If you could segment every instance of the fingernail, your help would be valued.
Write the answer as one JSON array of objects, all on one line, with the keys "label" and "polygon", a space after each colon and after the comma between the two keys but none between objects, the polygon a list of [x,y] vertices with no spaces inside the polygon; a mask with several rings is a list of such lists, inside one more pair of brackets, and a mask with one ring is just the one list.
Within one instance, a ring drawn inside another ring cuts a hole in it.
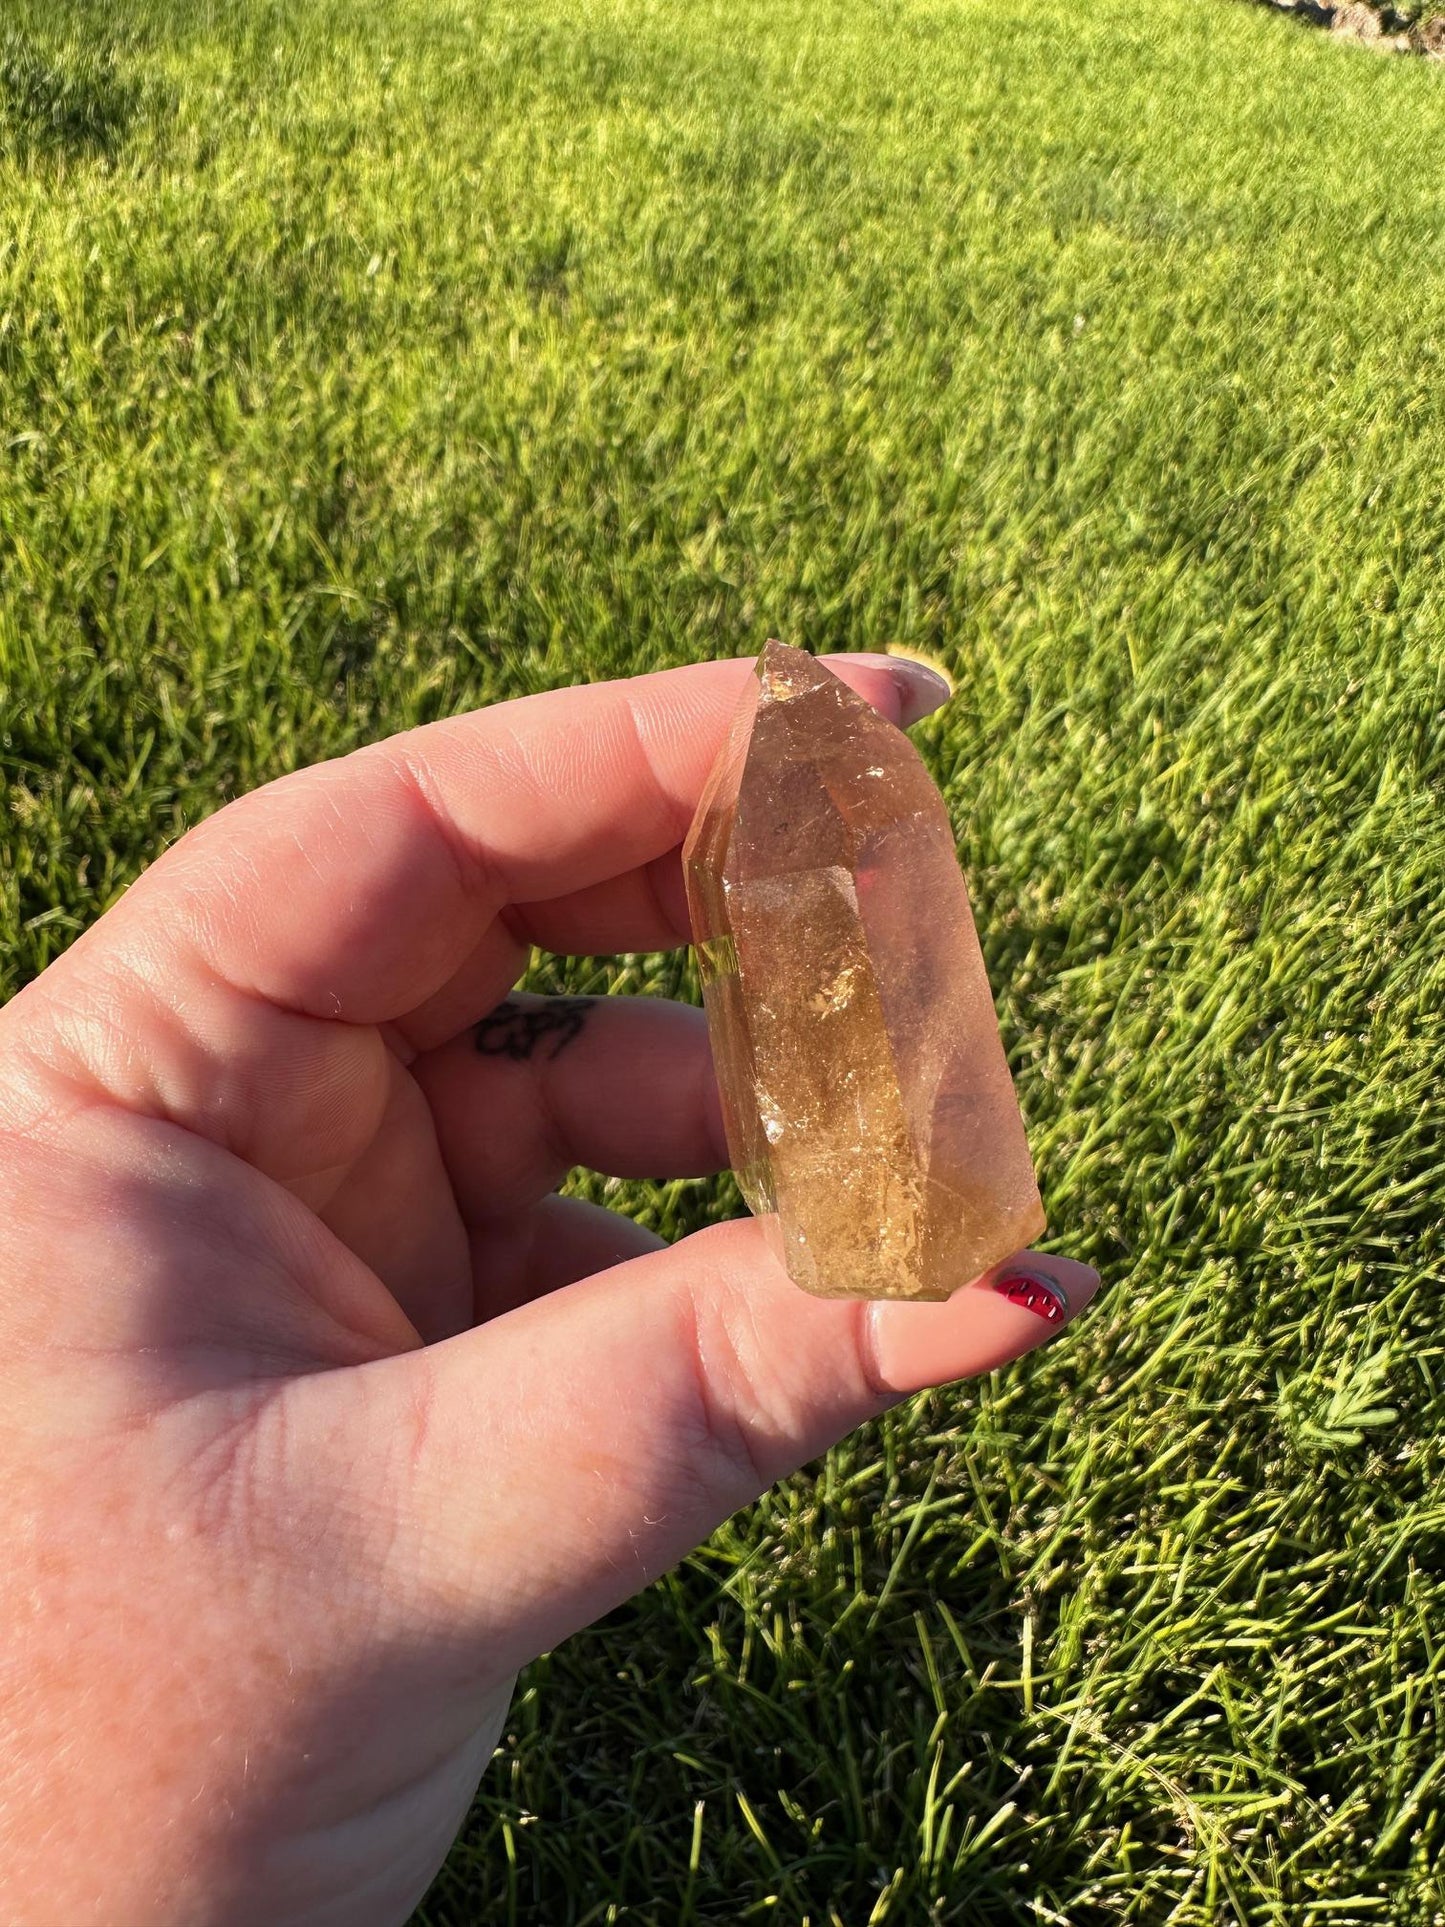
[{"label": "fingernail", "polygon": [[1052,1254],[1040,1259],[1010,1258],[943,1303],[913,1304],[881,1301],[869,1306],[871,1343],[878,1382],[901,1394],[992,1370],[1045,1343],[1082,1311],[1099,1289],[1099,1275],[1088,1265]]},{"label": "fingernail", "polygon": [[883,671],[891,678],[898,695],[901,726],[908,727],[935,711],[950,699],[953,692],[947,678],[927,665],[909,658],[871,652],[847,652],[825,658],[829,662],[860,664]]},{"label": "fingernail", "polygon": [[1012,1268],[991,1280],[991,1288],[1009,1302],[1022,1306],[1053,1325],[1061,1325],[1067,1321],[1069,1310],[1067,1293],[1058,1279],[1039,1268],[1028,1269]]}]

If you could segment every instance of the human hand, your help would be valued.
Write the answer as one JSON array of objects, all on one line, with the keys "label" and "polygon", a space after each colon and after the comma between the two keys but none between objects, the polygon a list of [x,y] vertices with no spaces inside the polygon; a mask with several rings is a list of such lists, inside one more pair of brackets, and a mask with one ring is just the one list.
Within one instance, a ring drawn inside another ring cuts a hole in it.
[{"label": "human hand", "polygon": [[[716,1226],[669,1248],[623,1218],[553,1193],[574,1164],[624,1176],[704,1174],[726,1162],[702,1014],[656,999],[544,1000],[510,996],[534,943],[561,953],[659,949],[687,941],[678,847],[749,668],[739,660],[543,695],[434,725],[287,778],[232,804],[178,842],[69,952],[0,1012],[0,1545],[0,1916],[14,1927],[402,1922],[441,1863],[500,1733],[516,1669],[643,1586],[758,1491],[909,1391],[997,1366],[1054,1334],[1055,1322],[981,1280],[941,1306],[808,1299],[785,1279],[751,1221]],[[837,669],[893,720],[912,721],[936,702],[910,664],[849,656]],[[1085,1266],[1037,1259],[1077,1313],[1098,1285]]]}]

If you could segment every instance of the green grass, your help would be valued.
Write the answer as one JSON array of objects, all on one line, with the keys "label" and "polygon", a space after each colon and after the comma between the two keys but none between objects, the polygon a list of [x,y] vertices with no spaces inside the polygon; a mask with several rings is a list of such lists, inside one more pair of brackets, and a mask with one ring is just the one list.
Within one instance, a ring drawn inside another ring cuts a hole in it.
[{"label": "green grass", "polygon": [[[1225,0],[696,0],[291,0],[9,0],[0,52],[0,718],[9,822],[0,853],[1,992],[43,967],[177,831],[249,785],[402,725],[526,690],[788,639],[837,648],[897,639],[947,656],[960,697],[919,733],[950,800],[1059,1244],[1103,1267],[1109,1292],[1057,1349],[988,1383],[920,1399],[737,1519],[673,1576],[529,1673],[469,1827],[418,1922],[893,1927],[915,1922],[1433,1927],[1445,1914],[1445,1346],[1440,1339],[1445,878],[1445,72],[1376,58]],[[651,1223],[681,1231],[727,1205],[721,1188],[655,1185],[628,1194]],[[571,964],[567,981],[677,990],[678,960]]]}]

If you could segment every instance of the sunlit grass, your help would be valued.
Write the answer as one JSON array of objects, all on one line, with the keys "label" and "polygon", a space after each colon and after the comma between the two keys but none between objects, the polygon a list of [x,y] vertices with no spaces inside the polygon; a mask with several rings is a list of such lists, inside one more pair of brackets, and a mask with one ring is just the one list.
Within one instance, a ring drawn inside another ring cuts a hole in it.
[{"label": "sunlit grass", "polygon": [[[395,727],[523,690],[788,639],[834,648],[898,640],[947,660],[959,695],[920,735],[952,804],[1058,1241],[1105,1269],[1109,1294],[1057,1350],[988,1384],[923,1399],[772,1495],[641,1600],[530,1672],[471,1825],[422,1917],[429,1923],[1145,1923],[1427,1927],[1441,1917],[1445,1358],[1440,1339],[1445,529],[1445,72],[1374,58],[1227,0],[932,0],[294,2],[12,0],[0,40],[0,734],[9,828],[0,851],[4,991],[45,965],[175,832],[242,788]],[[728,1202],[720,1188],[656,1185],[629,1200],[663,1230],[689,1229]],[[568,981],[686,990],[676,959],[567,966]]]}]

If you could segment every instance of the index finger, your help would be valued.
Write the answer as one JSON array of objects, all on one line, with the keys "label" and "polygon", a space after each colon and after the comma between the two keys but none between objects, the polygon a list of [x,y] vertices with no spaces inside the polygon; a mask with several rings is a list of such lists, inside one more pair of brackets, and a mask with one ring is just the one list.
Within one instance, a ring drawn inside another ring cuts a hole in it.
[{"label": "index finger", "polygon": [[[569,948],[648,948],[681,940],[646,882],[647,867],[680,844],[751,667],[741,658],[536,695],[435,723],[277,781],[219,812],[159,861],[113,912],[115,938],[146,919],[149,977],[157,980],[155,945],[177,946],[226,985],[294,1013],[363,1025],[396,1021],[449,983],[507,905],[567,935]],[[935,705],[943,686],[907,659],[856,655],[829,659],[830,665],[889,718],[906,724]],[[638,928],[623,932],[619,905],[636,915]]]}]

